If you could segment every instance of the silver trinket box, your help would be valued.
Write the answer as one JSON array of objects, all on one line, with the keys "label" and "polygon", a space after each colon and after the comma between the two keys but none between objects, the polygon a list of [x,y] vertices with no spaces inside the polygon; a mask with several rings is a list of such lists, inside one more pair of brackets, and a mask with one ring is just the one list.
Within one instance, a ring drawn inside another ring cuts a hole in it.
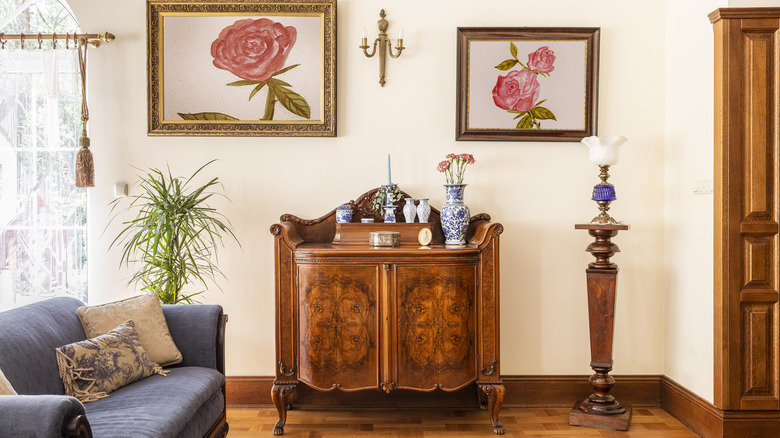
[{"label": "silver trinket box", "polygon": [[378,231],[374,232],[369,232],[369,245],[372,246],[391,247],[396,246],[400,246],[401,237],[400,232],[392,231]]}]

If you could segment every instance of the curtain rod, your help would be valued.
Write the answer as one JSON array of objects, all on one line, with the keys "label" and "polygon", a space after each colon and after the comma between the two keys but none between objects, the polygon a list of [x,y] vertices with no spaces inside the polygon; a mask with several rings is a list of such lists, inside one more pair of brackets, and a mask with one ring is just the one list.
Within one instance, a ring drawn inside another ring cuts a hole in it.
[{"label": "curtain rod", "polygon": [[52,41],[55,46],[57,40],[64,40],[67,48],[72,40],[74,44],[74,49],[78,44],[78,40],[84,38],[86,42],[94,47],[99,47],[101,41],[110,42],[115,39],[115,35],[107,32],[103,34],[97,34],[91,33],[87,34],[67,33],[63,34],[51,33],[44,34],[40,33],[20,34],[10,34],[0,33],[0,49],[4,49],[8,40],[19,40],[23,43],[29,41],[38,42],[40,48],[43,41]]}]

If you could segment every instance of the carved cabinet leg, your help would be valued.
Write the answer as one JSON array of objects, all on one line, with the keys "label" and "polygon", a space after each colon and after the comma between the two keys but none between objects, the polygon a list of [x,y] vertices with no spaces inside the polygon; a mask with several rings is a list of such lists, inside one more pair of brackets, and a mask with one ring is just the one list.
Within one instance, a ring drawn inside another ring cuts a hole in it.
[{"label": "carved cabinet leg", "polygon": [[479,388],[485,393],[488,399],[488,411],[490,415],[491,422],[494,428],[494,433],[498,435],[504,435],[504,427],[498,419],[499,410],[504,400],[505,390],[503,383],[499,382],[492,382],[490,383],[478,383]]},{"label": "carved cabinet leg", "polygon": [[292,401],[292,395],[298,382],[275,382],[272,388],[272,399],[279,415],[279,419],[274,428],[273,432],[275,436],[284,435],[284,426],[286,422],[287,410]]}]

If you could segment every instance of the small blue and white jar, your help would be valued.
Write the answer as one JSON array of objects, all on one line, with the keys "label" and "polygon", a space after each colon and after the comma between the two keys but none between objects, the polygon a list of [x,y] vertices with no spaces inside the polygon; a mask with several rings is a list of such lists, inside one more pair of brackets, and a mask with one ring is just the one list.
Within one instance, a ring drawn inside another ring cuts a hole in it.
[{"label": "small blue and white jar", "polygon": [[347,204],[343,204],[336,208],[336,223],[349,223],[352,221],[353,211],[351,206]]}]

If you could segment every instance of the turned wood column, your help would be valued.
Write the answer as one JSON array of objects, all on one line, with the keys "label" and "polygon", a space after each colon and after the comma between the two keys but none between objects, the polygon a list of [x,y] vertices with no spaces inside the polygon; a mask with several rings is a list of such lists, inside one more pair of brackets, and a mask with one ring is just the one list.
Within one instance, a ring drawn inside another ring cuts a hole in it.
[{"label": "turned wood column", "polygon": [[595,392],[583,400],[576,403],[570,414],[570,425],[619,430],[628,430],[631,417],[631,406],[621,405],[609,392],[615,383],[614,378],[609,375],[613,365],[612,355],[614,331],[614,319],[616,296],[616,285],[618,266],[609,260],[615,253],[620,251],[617,245],[611,242],[611,238],[616,236],[620,230],[629,230],[629,225],[587,224],[576,224],[575,229],[585,229],[596,239],[585,249],[597,259],[586,268],[591,359],[590,365],[594,372],[589,380]]}]

